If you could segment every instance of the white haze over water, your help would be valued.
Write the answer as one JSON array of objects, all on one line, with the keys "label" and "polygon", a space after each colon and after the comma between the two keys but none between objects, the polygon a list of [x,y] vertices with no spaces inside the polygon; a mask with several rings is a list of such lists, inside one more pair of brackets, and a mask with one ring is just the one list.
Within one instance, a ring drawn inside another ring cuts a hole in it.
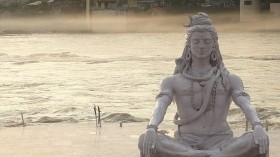
[{"label": "white haze over water", "polygon": [[[185,33],[125,33],[109,34],[13,34],[0,36],[1,49],[0,60],[1,75],[0,90],[0,126],[18,126],[21,122],[20,112],[24,112],[24,117],[28,125],[33,125],[39,123],[94,121],[93,104],[100,106],[103,118],[113,113],[127,113],[138,118],[128,117],[128,121],[139,121],[144,120],[139,118],[149,118],[155,104],[155,96],[158,92],[160,81],[166,76],[172,74],[175,66],[174,60],[181,55],[184,46],[185,38]],[[280,100],[280,71],[279,67],[280,59],[280,33],[258,33],[219,33],[219,40],[220,48],[226,66],[230,72],[239,75],[243,80],[246,90],[250,93],[252,102],[258,110],[262,119],[268,119],[275,127],[279,126],[280,110],[279,104]],[[236,123],[240,126],[244,122],[244,115],[232,104],[229,120],[232,124]],[[171,122],[175,112],[175,107],[173,103],[168,110],[165,120]],[[111,119],[112,122],[120,119]]]},{"label": "white haze over water", "polygon": [[[184,31],[183,25],[187,25],[189,21],[189,17],[197,13],[193,13],[172,15],[153,15],[151,12],[151,15],[135,15],[131,13],[108,11],[108,12],[104,11],[93,11],[91,19],[81,15],[72,16],[68,15],[60,16],[48,16],[26,17],[0,17],[0,34],[11,33],[56,33],[60,32],[71,33],[84,33],[88,32],[99,33],[125,33],[129,32],[138,33],[149,32],[147,33],[160,32],[177,32]],[[274,15],[275,14],[264,13],[257,15],[251,17],[250,21],[246,22],[239,22],[240,17],[239,10],[234,12],[216,13],[208,13],[219,32],[236,32],[269,31],[280,32],[280,18]],[[155,13],[159,13],[156,10]]]}]

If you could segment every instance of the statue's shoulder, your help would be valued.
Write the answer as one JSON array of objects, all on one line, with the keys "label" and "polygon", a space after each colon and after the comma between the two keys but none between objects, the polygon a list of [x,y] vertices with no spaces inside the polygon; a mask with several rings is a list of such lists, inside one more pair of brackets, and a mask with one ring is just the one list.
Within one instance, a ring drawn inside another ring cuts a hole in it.
[{"label": "statue's shoulder", "polygon": [[238,75],[234,74],[229,74],[229,81],[231,82],[242,81],[240,77]]},{"label": "statue's shoulder", "polygon": [[236,89],[243,88],[243,84],[242,80],[238,75],[234,74],[230,74],[229,77],[230,88],[233,90]]},{"label": "statue's shoulder", "polygon": [[176,83],[177,81],[177,83],[181,81],[178,81],[184,79],[181,73],[179,73],[177,74],[168,76],[162,79],[162,84],[168,84],[172,85]]},{"label": "statue's shoulder", "polygon": [[176,81],[177,83],[177,80],[181,77],[180,74],[174,74],[176,75],[171,75],[167,76],[161,80],[163,81],[160,83],[163,85],[173,86]]},{"label": "statue's shoulder", "polygon": [[165,76],[167,77],[163,78],[162,82],[171,83],[173,82],[175,78],[174,75],[169,75],[171,76]]}]

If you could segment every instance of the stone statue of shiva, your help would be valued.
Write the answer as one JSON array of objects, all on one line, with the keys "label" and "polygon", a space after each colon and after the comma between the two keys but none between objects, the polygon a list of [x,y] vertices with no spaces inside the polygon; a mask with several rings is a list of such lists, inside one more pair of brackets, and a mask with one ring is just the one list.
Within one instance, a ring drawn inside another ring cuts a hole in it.
[{"label": "stone statue of shiva", "polygon": [[[173,75],[163,79],[160,88],[155,107],[146,131],[139,138],[139,147],[141,157],[258,157],[263,156],[268,157],[269,153],[269,143],[267,134],[265,132],[254,108],[251,104],[249,96],[244,90],[242,80],[236,75],[230,74],[224,65],[222,57],[219,49],[217,32],[207,14],[201,12],[190,18],[186,43],[181,57],[176,60],[176,67]],[[233,133],[227,121],[228,112],[232,101],[239,107],[252,124],[253,131],[244,133],[241,137],[233,137]],[[177,112],[173,122],[179,127],[172,137],[157,132],[157,128],[164,118],[167,108],[174,101],[177,107]]]}]

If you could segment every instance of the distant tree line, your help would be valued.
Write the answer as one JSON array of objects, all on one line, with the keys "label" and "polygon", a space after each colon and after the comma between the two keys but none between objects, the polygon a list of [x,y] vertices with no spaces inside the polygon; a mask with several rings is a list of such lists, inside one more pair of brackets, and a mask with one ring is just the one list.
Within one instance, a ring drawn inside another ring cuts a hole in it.
[{"label": "distant tree line", "polygon": [[40,0],[42,1],[39,3],[35,3],[39,1],[35,0],[31,0],[25,3],[11,3],[10,5],[6,6],[0,5],[0,13],[1,15],[6,14],[4,15],[8,14],[10,16],[22,16],[39,15],[58,14],[81,14],[85,12],[85,0],[56,0],[52,1],[46,0]]},{"label": "distant tree line", "polygon": [[[238,7],[240,3],[240,0],[168,0],[172,2],[172,6],[174,7],[178,6],[177,7],[181,6],[188,7],[201,7],[201,4],[206,3],[213,4],[214,8],[215,7],[214,3],[215,4],[230,3],[231,3]],[[216,6],[217,7],[218,7],[220,6]]]}]

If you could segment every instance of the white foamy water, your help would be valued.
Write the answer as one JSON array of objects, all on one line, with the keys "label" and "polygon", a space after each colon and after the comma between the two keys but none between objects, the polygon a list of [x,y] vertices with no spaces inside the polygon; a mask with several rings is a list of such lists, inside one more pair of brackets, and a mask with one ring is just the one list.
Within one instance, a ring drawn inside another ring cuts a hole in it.
[{"label": "white foamy water", "polygon": [[[1,126],[18,126],[21,122],[20,112],[24,112],[25,121],[30,125],[40,123],[94,121],[93,105],[101,106],[102,117],[115,113],[127,113],[140,118],[149,118],[155,103],[155,96],[158,92],[160,81],[166,76],[172,74],[175,66],[174,60],[181,55],[184,46],[185,38],[185,33],[132,33],[128,34],[40,34],[6,35],[0,36],[1,49],[0,60],[1,75],[0,90],[0,120]],[[239,75],[243,80],[246,90],[250,93],[252,102],[257,107],[262,119],[269,119],[271,123],[279,125],[280,113],[279,103],[280,99],[280,72],[279,68],[280,58],[280,33],[224,33],[219,35],[220,48],[227,68],[232,73]],[[241,113],[233,108],[230,121],[239,122],[243,120]],[[175,109],[175,105],[171,105],[165,119],[171,122]],[[132,121],[137,121],[142,119],[133,119],[124,115],[120,115]]]}]

